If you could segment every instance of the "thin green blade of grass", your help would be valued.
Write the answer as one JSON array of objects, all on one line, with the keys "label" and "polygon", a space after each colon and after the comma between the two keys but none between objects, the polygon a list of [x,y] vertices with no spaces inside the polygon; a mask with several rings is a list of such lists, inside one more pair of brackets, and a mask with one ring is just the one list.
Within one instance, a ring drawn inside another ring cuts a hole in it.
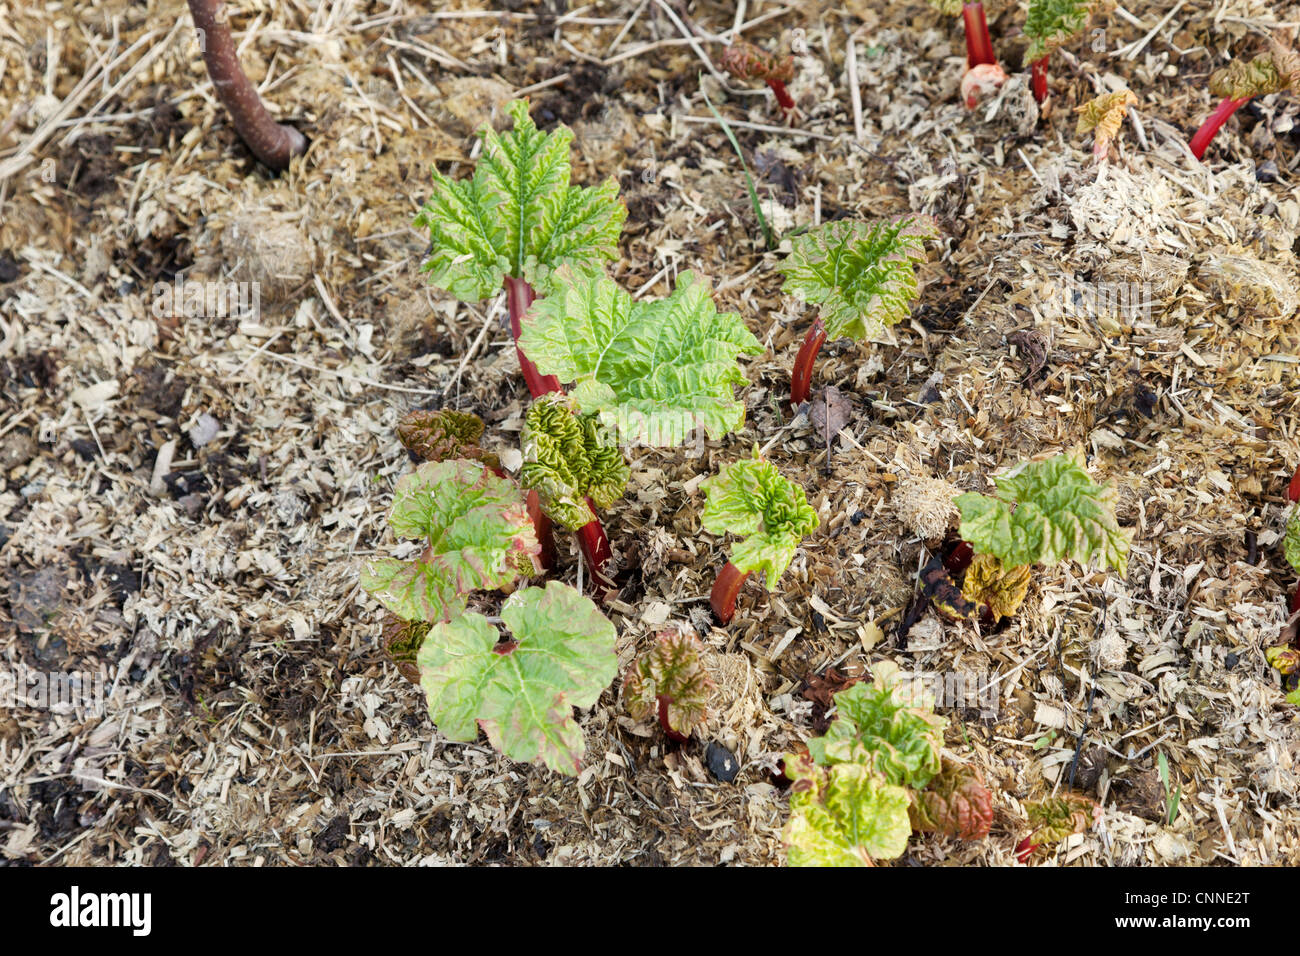
[{"label": "thin green blade of grass", "polygon": [[713,105],[704,88],[702,74],[700,74],[700,90],[711,112],[719,122],[723,131],[741,163],[751,203],[762,230],[766,249],[770,252],[776,248],[776,242],[770,226],[761,208],[760,200],[755,185],[744,158],[742,150],[731,128],[719,111]]}]

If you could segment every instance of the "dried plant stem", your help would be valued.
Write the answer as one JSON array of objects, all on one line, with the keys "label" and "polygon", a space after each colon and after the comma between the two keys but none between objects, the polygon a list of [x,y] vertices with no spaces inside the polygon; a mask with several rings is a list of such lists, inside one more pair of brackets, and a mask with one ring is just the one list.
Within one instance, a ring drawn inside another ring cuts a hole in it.
[{"label": "dried plant stem", "polygon": [[256,90],[241,68],[221,0],[188,0],[193,20],[199,35],[206,67],[220,101],[230,116],[238,134],[258,160],[274,170],[286,170],[292,156],[306,152],[306,140],[302,133],[290,126],[276,123],[264,106]]},{"label": "dried plant stem", "polygon": [[808,399],[814,362],[828,336],[822,320],[818,317],[809,330],[796,357],[792,371],[791,390],[791,404],[796,407]]},{"label": "dried plant stem", "polygon": [[964,3],[963,11],[968,57],[968,69],[983,64],[996,65],[997,61],[993,48],[984,10],[981,2]]},{"label": "dried plant stem", "polygon": [[739,592],[749,575],[749,572],[742,572],[729,561],[719,573],[710,595],[710,601],[712,609],[719,622],[724,626],[728,624],[734,615],[735,605]]},{"label": "dried plant stem", "polygon": [[1208,146],[1222,126],[1234,112],[1249,101],[1250,97],[1235,99],[1226,97],[1205,121],[1193,137],[1189,145],[1191,152],[1198,160],[1202,158]]}]

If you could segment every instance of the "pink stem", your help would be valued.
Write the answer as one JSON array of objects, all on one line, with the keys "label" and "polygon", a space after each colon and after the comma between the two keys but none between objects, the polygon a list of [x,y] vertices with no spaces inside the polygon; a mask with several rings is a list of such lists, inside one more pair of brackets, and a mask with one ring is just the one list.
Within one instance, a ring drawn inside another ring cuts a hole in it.
[{"label": "pink stem", "polygon": [[672,740],[678,743],[687,743],[690,738],[672,729],[668,719],[668,708],[673,699],[665,695],[657,695],[657,710],[659,723],[667,736]]},{"label": "pink stem", "polygon": [[796,108],[796,103],[790,95],[783,81],[769,77],[766,81],[768,86],[771,88],[782,110],[788,113]]},{"label": "pink stem", "polygon": [[710,595],[711,607],[720,623],[725,626],[729,623],[734,615],[736,601],[741,588],[748,577],[749,573],[740,571],[729,561],[719,573]]},{"label": "pink stem", "polygon": [[808,399],[814,362],[827,337],[826,331],[822,320],[817,318],[806,335],[793,365],[791,384],[791,404],[796,407]]},{"label": "pink stem", "polygon": [[527,311],[536,297],[534,290],[524,279],[515,277],[505,277],[504,284],[507,294],[508,309],[512,335],[516,343],[517,356],[528,388],[533,398],[537,398],[544,394],[562,391],[559,381],[554,375],[542,376],[533,362],[527,358],[517,343],[521,332],[521,318]]},{"label": "pink stem", "polygon": [[1205,121],[1193,137],[1189,145],[1192,153],[1198,160],[1202,158],[1211,141],[1230,116],[1238,109],[1249,101],[1250,97],[1237,99],[1225,98]]},{"label": "pink stem", "polygon": [[963,10],[968,56],[968,69],[983,64],[995,65],[997,61],[991,41],[982,2],[969,2],[964,4]]},{"label": "pink stem", "polygon": [[[581,552],[592,576],[593,588],[599,600],[617,589],[616,583],[608,576],[607,567],[612,558],[612,551],[604,528],[599,520],[593,520],[578,530],[578,540]],[[588,506],[595,510],[593,503],[587,498]]]},{"label": "pink stem", "polygon": [[291,157],[306,152],[306,140],[302,133],[290,126],[277,124],[266,109],[257,92],[241,68],[221,0],[188,0],[192,18],[199,36],[206,67],[219,99],[229,115],[239,136],[258,160],[274,170],[282,170],[288,167]]},{"label": "pink stem", "polygon": [[533,524],[541,549],[540,559],[544,570],[551,571],[555,568],[556,556],[552,521],[540,507],[540,498],[537,490],[530,490],[526,497],[526,507]]},{"label": "pink stem", "polygon": [[1035,99],[1038,103],[1042,103],[1047,99],[1049,91],[1048,81],[1050,54],[1034,62],[1031,67],[1032,88]]}]

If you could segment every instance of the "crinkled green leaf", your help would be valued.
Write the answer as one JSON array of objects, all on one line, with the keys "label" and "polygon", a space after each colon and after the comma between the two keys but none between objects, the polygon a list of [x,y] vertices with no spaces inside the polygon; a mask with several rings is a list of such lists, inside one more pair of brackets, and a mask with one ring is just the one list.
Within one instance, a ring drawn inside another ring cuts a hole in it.
[{"label": "crinkled green leaf", "polygon": [[874,683],[859,682],[834,696],[836,715],[825,735],[808,741],[808,748],[813,760],[821,766],[850,762],[868,763],[889,783],[917,789],[924,788],[941,769],[940,754],[946,721],[927,706],[918,706],[908,701],[897,683],[897,667],[889,662],[881,662],[873,668]]},{"label": "crinkled green leaf", "polygon": [[1300,503],[1293,508],[1287,522],[1283,542],[1283,552],[1286,560],[1296,572],[1300,574]]},{"label": "crinkled green leaf", "polygon": [[473,740],[480,725],[494,746],[511,759],[527,762],[538,760],[559,773],[577,774],[584,745],[582,730],[572,716],[572,707],[591,707],[617,674],[616,630],[590,600],[568,585],[550,580],[543,589],[529,586],[506,600],[500,616],[512,639],[499,643],[500,632],[484,617],[471,612],[432,627],[418,655],[421,683],[426,692],[431,719],[447,738],[461,741]]},{"label": "crinkled green leaf", "polygon": [[1101,0],[1030,0],[1024,31],[1030,42],[1023,59],[1023,67],[1028,68],[1035,62],[1048,55],[1084,29],[1093,11],[1102,5]]},{"label": "crinkled green leaf", "polygon": [[569,398],[554,393],[535,400],[527,413],[521,436],[523,462],[520,473],[521,484],[526,488],[537,490],[544,510],[557,523],[570,530],[576,530],[597,518],[587,498],[598,508],[607,508],[624,493],[630,472],[620,449],[610,442],[604,429],[593,416],[575,414]]},{"label": "crinkled green leaf", "polygon": [[376,559],[363,570],[361,585],[397,616],[412,621],[448,620],[465,608],[465,595],[472,590],[503,588],[511,585],[520,573],[531,573],[540,548],[523,499],[514,483],[496,476],[478,461],[458,460],[425,463],[397,482],[389,524],[398,537],[423,539],[427,546],[414,560]]},{"label": "crinkled green leaf", "polygon": [[910,215],[872,223],[839,219],[807,231],[793,240],[791,254],[777,267],[787,276],[781,289],[819,307],[829,338],[871,339],[907,316],[919,290],[914,265],[925,260],[924,240],[937,238],[937,225],[928,217]]},{"label": "crinkled green leaf", "polygon": [[638,721],[657,716],[660,700],[664,700],[667,723],[672,730],[686,737],[703,721],[707,711],[707,703],[714,685],[702,663],[704,646],[694,634],[684,630],[676,629],[662,632],[656,637],[655,643],[635,660],[624,678],[623,695],[629,714]]},{"label": "crinkled green leaf", "polygon": [[681,445],[693,428],[700,427],[713,439],[739,428],[744,420],[744,404],[735,398],[734,387],[746,380],[736,361],[740,354],[760,354],[763,348],[736,313],[718,313],[707,283],[688,271],[680,275],[674,292],[665,300],[637,301],[606,276],[579,275],[562,270],[557,286],[523,317],[519,346],[544,375],[556,375],[563,384],[576,383],[570,395],[582,412],[595,415],[622,443],[639,442],[662,447]]},{"label": "crinkled green leaf", "polygon": [[978,552],[995,555],[1006,566],[1053,564],[1069,558],[1086,565],[1098,556],[1103,567],[1113,567],[1124,574],[1133,533],[1118,526],[1114,511],[1117,494],[1113,485],[1097,485],[1090,480],[1080,454],[1061,454],[1045,460],[1024,463],[996,480],[997,497],[968,493],[954,499],[961,512],[960,536]]},{"label": "crinkled green leaf", "polygon": [[1034,846],[1039,846],[1056,843],[1073,834],[1084,832],[1101,819],[1101,809],[1092,799],[1076,793],[1067,793],[1060,796],[1026,803],[1025,808],[1033,833],[1031,838]]},{"label": "crinkled green leaf", "polygon": [[434,190],[413,223],[430,231],[432,249],[423,267],[433,284],[466,301],[478,301],[498,291],[506,275],[525,278],[542,295],[549,291],[552,272],[564,263],[579,269],[598,269],[605,260],[615,259],[626,208],[617,197],[618,185],[611,179],[595,187],[570,186],[570,145],[574,134],[564,126],[545,134],[535,127],[524,101],[510,101],[504,108],[514,121],[514,130],[500,135],[487,124],[479,132],[484,147],[471,178],[455,182],[433,170]]},{"label": "crinkled green leaf", "polygon": [[825,768],[817,765],[805,755],[787,754],[785,758],[786,775],[793,780],[790,796],[791,815],[782,834],[788,849],[787,859],[789,866],[872,866],[872,859],[892,859],[903,855],[911,832],[907,792],[903,787],[889,784],[866,764],[844,763]]},{"label": "crinkled green leaf", "polygon": [[473,413],[449,409],[436,410],[416,409],[403,416],[397,427],[397,435],[403,446],[425,461],[442,461],[453,458],[468,458],[480,461],[495,471],[501,467],[497,456],[480,448],[478,443],[484,431],[484,425],[481,419]]},{"label": "crinkled green leaf", "polygon": [[759,458],[755,448],[755,457],[723,466],[717,475],[705,481],[706,503],[700,520],[705,530],[720,535],[731,533],[744,538],[731,549],[730,561],[740,572],[765,572],[767,589],[773,589],[793,558],[803,537],[819,526],[818,516],[808,503],[803,489],[781,475],[773,464]]}]

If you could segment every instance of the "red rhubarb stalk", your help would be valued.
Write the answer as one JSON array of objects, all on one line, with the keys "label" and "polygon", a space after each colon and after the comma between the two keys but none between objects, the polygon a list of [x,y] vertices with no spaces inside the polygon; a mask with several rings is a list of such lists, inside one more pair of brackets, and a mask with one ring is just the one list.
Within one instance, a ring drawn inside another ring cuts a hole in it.
[{"label": "red rhubarb stalk", "polygon": [[1287,497],[1290,502],[1300,502],[1300,467],[1299,466],[1290,481],[1287,492]]},{"label": "red rhubarb stalk", "polygon": [[748,577],[749,573],[740,571],[729,561],[719,573],[710,595],[711,607],[719,622],[725,626],[730,622],[734,614],[736,600],[741,588]]},{"label": "red rhubarb stalk", "polygon": [[1211,141],[1230,116],[1238,109],[1249,101],[1250,97],[1236,99],[1225,98],[1197,131],[1190,143],[1191,152],[1198,160],[1202,158]]},{"label": "red rhubarb stalk", "polygon": [[672,698],[665,695],[657,695],[657,713],[659,722],[666,735],[675,742],[683,744],[689,742],[689,737],[678,732],[671,727],[668,718],[668,707],[672,702]]},{"label": "red rhubarb stalk", "polygon": [[193,21],[197,30],[206,66],[219,100],[229,115],[239,136],[258,160],[274,170],[282,170],[288,167],[291,157],[305,152],[307,143],[303,134],[293,127],[276,123],[264,106],[256,90],[241,68],[222,0],[188,0]]},{"label": "red rhubarb stalk", "polygon": [[562,391],[559,381],[554,375],[542,376],[533,362],[527,358],[518,345],[518,340],[521,333],[521,320],[536,297],[534,290],[524,279],[515,277],[505,277],[504,284],[507,294],[507,299],[512,336],[515,340],[518,359],[528,388],[533,398],[537,398],[544,394]]},{"label": "red rhubarb stalk", "polygon": [[820,350],[828,337],[822,320],[818,317],[809,330],[796,357],[792,372],[791,395],[791,404],[796,407],[806,401],[809,396],[813,365]]},{"label": "red rhubarb stalk", "polygon": [[530,490],[526,497],[526,508],[535,530],[541,549],[540,559],[543,567],[548,572],[554,569],[556,561],[556,556],[553,525],[550,519],[541,508],[539,493],[535,490]]},{"label": "red rhubarb stalk", "polygon": [[1033,833],[1023,839],[1017,846],[1015,851],[1017,858],[1020,863],[1027,863],[1035,849],[1039,846],[1032,842]]},{"label": "red rhubarb stalk", "polygon": [[987,24],[982,2],[969,2],[964,4],[963,11],[968,58],[968,69],[983,64],[996,65],[997,61],[993,48]]},{"label": "red rhubarb stalk", "polygon": [[1035,99],[1038,103],[1042,103],[1048,98],[1048,78],[1050,54],[1034,62],[1031,67],[1032,88]]},{"label": "red rhubarb stalk", "polygon": [[[592,577],[593,590],[601,598],[616,589],[616,583],[607,575],[606,568],[612,557],[612,551],[606,534],[599,520],[593,520],[579,529],[577,533],[581,552]],[[588,497],[587,504],[594,510],[594,506]]]},{"label": "red rhubarb stalk", "polygon": [[783,81],[769,77],[766,81],[768,86],[773,92],[782,110],[788,113],[795,110],[796,106],[795,102],[789,93]]}]

